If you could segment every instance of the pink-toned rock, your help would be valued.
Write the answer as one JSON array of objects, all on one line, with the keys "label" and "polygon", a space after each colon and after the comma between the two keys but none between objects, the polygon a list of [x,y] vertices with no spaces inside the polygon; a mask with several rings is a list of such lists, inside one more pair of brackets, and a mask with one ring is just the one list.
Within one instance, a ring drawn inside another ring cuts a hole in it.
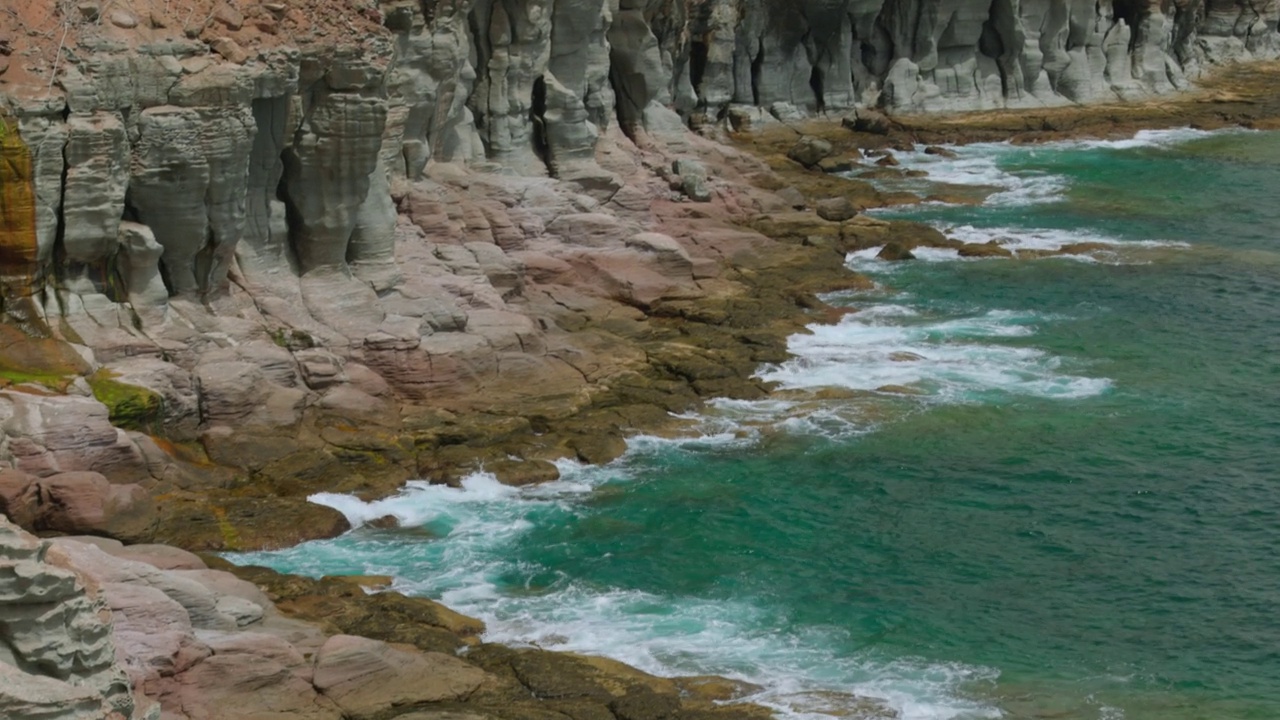
[{"label": "pink-toned rock", "polygon": [[[66,551],[76,565],[90,578],[104,584],[117,583],[146,586],[159,590],[184,609],[190,625],[198,629],[213,630],[232,630],[241,624],[235,613],[243,614],[245,609],[237,602],[235,607],[229,608],[222,597],[195,579],[184,576],[182,571],[163,571],[151,565],[109,555],[96,547],[62,539],[54,539],[55,544]],[[232,608],[236,613],[225,612]]]},{"label": "pink-toned rock", "polygon": [[175,570],[172,574],[195,581],[218,596],[235,597],[255,604],[261,607],[265,614],[274,612],[274,606],[268,597],[257,585],[241,579],[227,571],[208,569],[191,569],[189,570]]},{"label": "pink-toned rock", "polygon": [[560,237],[565,244],[600,248],[609,247],[621,247],[627,238],[633,234],[629,228],[612,215],[600,213],[578,213],[559,216],[547,226],[547,232]]},{"label": "pink-toned rock", "polygon": [[87,533],[102,534],[122,540],[135,540],[147,537],[156,517],[156,508],[148,493],[139,485],[114,485],[98,472],[68,472],[38,480],[38,504],[35,510],[34,526],[39,529],[71,533]]},{"label": "pink-toned rock", "polygon": [[215,9],[212,18],[214,21],[233,31],[241,29],[244,25],[245,19],[243,14],[230,5],[221,2]]},{"label": "pink-toned rock", "polygon": [[376,397],[382,397],[390,393],[390,388],[385,379],[362,364],[348,362],[345,366],[348,382],[354,387],[369,395]]},{"label": "pink-toned rock", "polygon": [[702,292],[693,284],[691,269],[686,280],[676,280],[655,269],[652,256],[631,250],[610,250],[582,254],[567,258],[580,275],[597,288],[601,296],[622,301],[643,308],[649,307],[660,300],[678,299],[691,299],[701,296]]},{"label": "pink-toned rock", "polygon": [[653,257],[652,267],[663,276],[678,280],[687,280],[692,278],[693,264],[688,252],[672,237],[658,233],[647,232],[638,234],[627,240],[626,246]]},{"label": "pink-toned rock", "polygon": [[292,720],[342,720],[343,714],[333,702],[317,693],[310,681],[310,669],[297,651],[275,637],[250,633],[231,635],[210,635],[210,647],[216,653],[178,675],[147,688],[155,691],[168,717],[184,717],[190,720],[223,720],[227,718],[288,718]]},{"label": "pink-toned rock", "polygon": [[0,469],[0,515],[6,516],[16,524],[30,529],[34,520],[37,498],[36,478],[26,473],[8,468]]},{"label": "pink-toned rock", "polygon": [[199,570],[206,569],[207,565],[199,557],[192,553],[172,546],[153,544],[135,544],[108,551],[111,555],[129,560],[146,563],[162,570]]},{"label": "pink-toned rock", "polygon": [[424,653],[361,637],[339,635],[330,638],[320,649],[315,662],[314,685],[327,697],[335,701],[349,718],[366,719],[387,716],[393,708],[422,703],[460,700],[475,690],[486,678],[485,672],[452,656],[441,653]]},{"label": "pink-toned rock", "polygon": [[93,398],[72,395],[42,396],[0,389],[0,431],[9,437],[9,450],[18,469],[41,477],[69,471],[95,471],[109,475],[118,482],[129,482],[150,478],[145,460],[124,431],[111,425],[107,407]]},{"label": "pink-toned rock", "polygon": [[218,37],[210,43],[211,49],[229,62],[235,64],[242,64],[248,60],[249,54],[234,40],[227,37]]}]

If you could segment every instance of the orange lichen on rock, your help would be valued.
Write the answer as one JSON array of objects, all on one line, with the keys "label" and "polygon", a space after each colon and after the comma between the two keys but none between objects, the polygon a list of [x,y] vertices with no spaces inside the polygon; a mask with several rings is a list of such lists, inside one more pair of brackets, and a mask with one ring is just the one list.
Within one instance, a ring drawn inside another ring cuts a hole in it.
[{"label": "orange lichen on rock", "polygon": [[0,116],[0,276],[5,298],[29,294],[38,261],[38,250],[36,228],[36,199],[31,152],[20,136],[15,124]]}]

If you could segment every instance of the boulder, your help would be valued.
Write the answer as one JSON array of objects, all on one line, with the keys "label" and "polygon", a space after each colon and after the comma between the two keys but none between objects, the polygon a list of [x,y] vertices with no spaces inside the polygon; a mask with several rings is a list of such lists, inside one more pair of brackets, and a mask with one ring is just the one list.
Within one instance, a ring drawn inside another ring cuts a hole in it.
[{"label": "boulder", "polygon": [[819,217],[832,222],[842,222],[856,216],[858,210],[847,197],[836,197],[822,200],[816,204],[816,210]]},{"label": "boulder", "polygon": [[877,258],[882,260],[891,261],[914,260],[915,256],[907,246],[897,242],[889,242],[877,253]]},{"label": "boulder", "polygon": [[788,206],[796,210],[801,210],[807,207],[808,202],[803,193],[793,186],[788,186],[780,189],[776,192],[777,196]]},{"label": "boulder", "polygon": [[959,248],[958,252],[961,257],[968,257],[975,258],[990,257],[1009,258],[1013,257],[1013,253],[1009,250],[993,240],[986,243],[966,243]]},{"label": "boulder", "polygon": [[0,469],[0,515],[6,516],[19,526],[31,528],[34,520],[38,495],[35,485],[36,478],[23,472],[9,468]]},{"label": "boulder", "polygon": [[954,159],[958,157],[958,154],[954,151],[944,147],[935,145],[925,146],[924,154],[937,156],[949,159]]},{"label": "boulder", "polygon": [[431,702],[459,701],[474,692],[486,678],[485,672],[450,655],[406,649],[368,638],[346,635],[337,635],[329,639],[320,649],[315,658],[313,684],[327,698],[335,702],[348,719],[367,720],[390,716],[393,709]]},{"label": "boulder", "polygon": [[788,153],[789,158],[809,168],[815,167],[824,159],[831,155],[833,151],[833,147],[831,143],[820,138],[805,135],[801,137]]},{"label": "boulder", "polygon": [[41,479],[37,482],[38,496],[33,525],[40,530],[49,530],[71,534],[99,534],[126,541],[148,538],[156,519],[156,507],[149,494],[138,484],[114,485],[98,472],[68,472]]},{"label": "boulder", "polygon": [[842,120],[844,127],[854,131],[882,135],[888,134],[893,129],[893,123],[884,113],[868,108],[859,108]]},{"label": "boulder", "polygon": [[109,554],[124,559],[148,564],[162,570],[199,570],[206,569],[206,564],[195,554],[182,549],[166,545],[156,544],[135,544],[108,550]]}]

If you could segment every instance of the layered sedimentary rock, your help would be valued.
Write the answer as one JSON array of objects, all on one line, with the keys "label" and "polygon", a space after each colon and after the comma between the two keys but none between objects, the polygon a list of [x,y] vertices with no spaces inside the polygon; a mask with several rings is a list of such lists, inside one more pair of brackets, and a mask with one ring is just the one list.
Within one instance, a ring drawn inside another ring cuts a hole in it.
[{"label": "layered sedimentary rock", "polygon": [[[359,7],[343,2],[232,4],[211,0],[119,0],[107,8],[87,1],[70,13],[36,0],[19,0],[0,24],[0,278],[5,326],[46,345],[0,342],[0,367],[9,382],[40,387],[0,391],[0,462],[30,473],[97,472],[116,483],[175,484],[192,493],[253,478],[323,478],[334,464],[359,464],[369,483],[433,470],[437,459],[422,457],[423,435],[441,447],[457,440],[432,428],[458,409],[505,413],[536,400],[539,418],[569,418],[606,390],[633,401],[636,373],[658,367],[661,382],[692,384],[699,374],[635,346],[648,316],[700,316],[688,304],[737,290],[723,268],[765,239],[717,225],[681,203],[706,203],[720,217],[787,210],[797,202],[747,185],[765,166],[702,137],[736,125],[858,108],[865,124],[867,105],[899,111],[1042,105],[1143,96],[1174,89],[1211,63],[1276,54],[1276,3],[1025,0],[382,0]],[[234,546],[219,506],[202,544]],[[539,455],[607,456],[574,439]],[[194,446],[185,465],[155,435]],[[822,217],[848,223],[856,207],[831,205]],[[653,410],[680,410],[679,402],[646,400]],[[208,475],[219,464],[244,475]]]},{"label": "layered sedimentary rock", "polygon": [[[497,163],[520,174],[577,180],[587,192],[609,196],[621,182],[596,163],[606,132],[671,134],[683,121],[700,125],[760,108],[784,119],[800,113],[877,104],[896,111],[1031,106],[1142,96],[1181,87],[1209,62],[1276,54],[1277,4],[1193,0],[1166,5],[1138,0],[1081,3],[1070,0],[776,0],[672,2],[668,0],[385,0],[363,11],[318,5],[328,25],[278,7],[254,6],[248,16],[218,3],[195,2],[180,19],[169,5],[136,0],[128,23],[66,22],[75,34],[73,51],[31,47],[55,67],[29,66],[46,85],[24,84],[12,68],[0,80],[7,107],[5,217],[6,286],[12,294],[41,296],[44,315],[91,315],[89,334],[122,337],[167,319],[161,283],[169,296],[199,298],[226,291],[231,267],[295,278],[331,274],[359,278],[381,293],[395,280],[395,182],[421,179],[431,162]],[[289,282],[304,301],[335,293],[356,304],[374,301],[337,281]],[[10,23],[19,31],[50,21],[32,6]],[[123,301],[134,309],[113,329],[110,305]]]},{"label": "layered sedimentary rock", "polygon": [[150,703],[135,703],[126,674],[117,666],[108,605],[102,587],[80,574],[65,553],[22,532],[0,515],[0,716],[18,718],[47,718],[51,720],[91,720],[159,717],[159,708]]},{"label": "layered sedimentary rock", "polygon": [[[1138,0],[1081,3],[1070,0],[697,0],[479,0],[416,2],[385,0],[363,13],[322,6],[350,25],[345,37],[286,36],[293,14],[255,6],[252,21],[226,24],[216,2],[193,5],[210,19],[195,29],[140,0],[132,11],[148,23],[78,27],[78,47],[45,60],[62,65],[48,87],[62,92],[25,93],[19,84],[0,85],[23,141],[5,140],[14,172],[23,172],[27,190],[10,189],[6,223],[32,222],[18,194],[34,197],[35,254],[24,261],[38,280],[57,262],[61,291],[143,301],[145,279],[118,270],[120,220],[147,224],[162,250],[163,281],[172,295],[220,290],[236,253],[297,274],[385,263],[391,255],[395,222],[389,180],[421,177],[429,161],[493,161],[525,174],[604,178],[593,165],[600,135],[615,124],[627,133],[669,127],[673,111],[696,123],[719,118],[733,105],[761,107],[780,115],[878,104],[897,111],[1032,106],[1141,96],[1181,87],[1209,62],[1275,55],[1278,4],[1193,0],[1165,5]],[[255,56],[227,51],[228,46],[266,48]],[[146,253],[133,253],[128,267],[138,269]]]}]

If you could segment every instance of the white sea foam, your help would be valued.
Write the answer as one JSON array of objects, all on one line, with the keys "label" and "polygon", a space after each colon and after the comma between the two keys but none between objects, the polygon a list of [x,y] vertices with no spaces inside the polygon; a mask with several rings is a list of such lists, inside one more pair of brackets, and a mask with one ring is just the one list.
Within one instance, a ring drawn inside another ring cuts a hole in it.
[{"label": "white sea foam", "polygon": [[[1042,228],[985,227],[935,223],[936,227],[947,236],[964,243],[985,244],[993,241],[1005,249],[1015,253],[1042,251],[1058,252],[1069,246],[1088,243],[1106,246],[1085,252],[1058,255],[1054,258],[1078,262],[1141,263],[1150,250],[1162,248],[1190,248],[1189,243],[1154,239],[1138,240],[1121,239],[1086,230]],[[845,262],[855,271],[872,274],[895,273],[907,266],[902,263],[881,261],[877,256],[884,246],[878,246],[849,253]],[[957,249],[947,248],[919,247],[911,249],[917,261],[929,263],[948,262],[988,262],[992,258],[978,257],[962,257]]]},{"label": "white sea foam", "polygon": [[1034,333],[1034,323],[1050,319],[1031,313],[992,311],[977,316],[896,322],[894,306],[874,306],[846,316],[837,324],[810,326],[811,334],[793,336],[788,345],[795,359],[763,369],[758,376],[790,389],[832,387],[871,391],[887,386],[910,387],[936,400],[965,403],[994,393],[1055,398],[1081,398],[1099,394],[1111,386],[1108,379],[1077,376],[1061,372],[1062,360],[1036,348],[989,342],[994,339],[1024,337]]},{"label": "white sea foam", "polygon": [[1128,138],[1110,140],[1090,139],[1068,140],[1033,145],[1019,146],[1008,143],[978,143],[947,147],[952,156],[926,154],[922,148],[895,154],[902,169],[928,172],[927,178],[908,178],[876,181],[887,186],[907,188],[928,193],[928,185],[935,183],[975,187],[988,187],[996,189],[986,200],[986,204],[997,206],[1018,206],[1060,201],[1071,184],[1066,177],[1042,170],[1006,170],[1003,166],[1006,159],[1056,153],[1064,151],[1097,149],[1120,150],[1154,147],[1170,147],[1223,132],[1251,132],[1246,130],[1209,131],[1182,128],[1162,130],[1143,130]]},{"label": "white sea foam", "polygon": [[927,154],[920,150],[899,153],[897,157],[903,170],[916,170],[928,173],[926,178],[908,178],[876,181],[887,187],[900,187],[927,193],[931,184],[993,188],[994,192],[985,200],[988,205],[1024,205],[1057,201],[1069,187],[1068,179],[1055,174],[1029,171],[1011,172],[1001,167],[1001,158],[1013,147],[1005,144],[975,144],[952,148],[955,157]]}]

